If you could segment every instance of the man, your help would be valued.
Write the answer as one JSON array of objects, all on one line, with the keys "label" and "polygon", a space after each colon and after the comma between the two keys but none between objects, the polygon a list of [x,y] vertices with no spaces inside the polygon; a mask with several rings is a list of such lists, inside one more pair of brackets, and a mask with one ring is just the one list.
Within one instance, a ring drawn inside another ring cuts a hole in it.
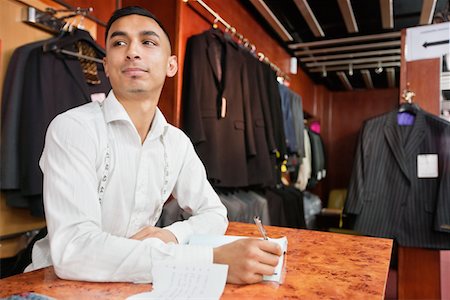
[{"label": "man", "polygon": [[[245,239],[213,249],[206,247],[184,245],[192,234],[206,233],[223,234],[227,226],[226,210],[208,182],[204,168],[187,136],[178,129],[167,123],[157,106],[165,78],[174,76],[177,71],[177,59],[171,53],[169,37],[159,21],[147,10],[137,7],[126,7],[115,12],[108,23],[106,33],[106,56],[104,60],[105,70],[113,89],[102,103],[91,103],[68,111],[56,117],[48,128],[44,150],[40,164],[44,174],[44,203],[49,236],[37,242],[33,250],[33,262],[27,270],[53,265],[56,273],[61,278],[78,280],[152,282],[152,262],[166,260],[197,263],[211,262],[229,265],[228,283],[254,283],[262,280],[262,276],[273,274],[281,250],[275,243],[254,239]],[[161,214],[163,204],[172,194],[182,208],[192,213],[192,217],[164,228],[154,227]]]}]

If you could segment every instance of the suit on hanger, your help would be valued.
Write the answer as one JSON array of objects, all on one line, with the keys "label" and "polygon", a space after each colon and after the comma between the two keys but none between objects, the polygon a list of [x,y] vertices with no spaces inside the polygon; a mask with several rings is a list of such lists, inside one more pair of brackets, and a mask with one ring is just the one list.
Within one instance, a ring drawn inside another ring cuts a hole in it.
[{"label": "suit on hanger", "polygon": [[295,126],[294,122],[292,109],[291,105],[293,96],[289,88],[282,84],[278,84],[279,91],[280,95],[282,112],[283,118],[283,126],[286,139],[286,145],[289,153],[296,153],[298,146],[297,137],[295,133]]},{"label": "suit on hanger", "polygon": [[247,158],[256,154],[252,115],[250,105],[245,74],[243,59],[239,52],[238,46],[226,38],[223,33],[218,30],[210,30],[201,34],[193,36],[188,40],[187,44],[183,78],[183,129],[191,139],[199,156],[205,165],[208,177],[213,185],[224,187],[240,187],[248,185],[248,177]]},{"label": "suit on hanger", "polygon": [[[266,83],[258,78],[258,71],[261,67],[262,62],[258,60],[246,49],[241,49],[241,55],[243,56],[245,65],[245,75],[248,79],[248,87],[246,88],[249,92],[248,95],[252,109],[252,114],[256,152],[255,155],[247,158],[248,176],[248,185],[256,185],[271,186],[275,184],[275,180],[273,172],[274,164],[273,156],[274,142],[268,141],[269,133],[273,134],[271,122],[266,121],[271,118],[264,109],[268,107],[269,103],[263,103],[268,101],[267,97],[263,96],[265,92]],[[272,142],[272,146],[268,145]],[[271,139],[273,141],[273,135]]]},{"label": "suit on hanger", "polygon": [[311,152],[311,177],[308,183],[308,188],[312,188],[316,185],[318,181],[322,180],[325,174],[325,154],[322,141],[320,135],[308,129],[308,133],[310,138]]},{"label": "suit on hanger", "polygon": [[[91,94],[102,93],[106,95],[111,88],[109,81],[104,72],[102,64],[97,63],[98,75],[102,83],[96,85],[89,85],[86,81],[78,58],[52,52],[43,52],[42,46],[31,50],[27,59],[21,88],[23,92],[20,100],[20,117],[12,122],[17,122],[19,146],[18,152],[19,158],[19,185],[17,190],[11,191],[12,195],[6,199],[8,204],[14,206],[22,199],[26,200],[36,215],[42,214],[42,174],[38,164],[43,148],[46,130],[51,120],[57,115],[69,109],[91,101]],[[78,30],[57,40],[61,48],[75,52],[74,43],[79,40],[87,41],[95,45],[94,41],[87,31]],[[97,55],[101,58],[104,54],[96,45]],[[40,207],[40,212],[36,209]]]},{"label": "suit on hanger", "polygon": [[292,91],[291,90],[292,95],[291,102],[291,109],[293,117],[294,123],[294,129],[297,140],[297,152],[300,158],[306,157],[305,156],[304,133],[304,118],[302,100],[301,96]]},{"label": "suit on hanger", "polygon": [[[450,123],[419,110],[416,114],[413,126],[398,126],[397,121],[397,110],[366,121],[360,134],[345,210],[346,213],[355,215],[355,230],[364,234],[381,237],[394,238],[401,246],[440,249],[450,249]],[[423,177],[427,170],[432,172]]]},{"label": "suit on hanger", "polygon": [[20,117],[23,93],[23,85],[26,74],[27,61],[32,50],[42,47],[45,43],[56,40],[52,37],[51,39],[39,41],[21,46],[15,49],[9,62],[3,85],[2,101],[1,134],[1,182],[2,189],[12,190],[20,188],[19,160],[19,141]]}]

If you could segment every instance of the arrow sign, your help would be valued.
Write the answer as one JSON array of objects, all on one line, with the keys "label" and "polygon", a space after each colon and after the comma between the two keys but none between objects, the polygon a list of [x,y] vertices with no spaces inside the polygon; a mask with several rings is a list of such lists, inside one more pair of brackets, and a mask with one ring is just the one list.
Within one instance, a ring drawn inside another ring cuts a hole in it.
[{"label": "arrow sign", "polygon": [[406,61],[410,61],[426,59],[439,58],[446,54],[450,53],[450,44],[449,40],[450,34],[450,22],[407,28],[406,33],[406,40],[405,55]]},{"label": "arrow sign", "polygon": [[430,42],[431,43],[425,42],[423,45],[423,47],[428,48],[426,47],[433,46],[442,45],[450,43],[449,42],[449,40],[440,40],[442,41]]}]

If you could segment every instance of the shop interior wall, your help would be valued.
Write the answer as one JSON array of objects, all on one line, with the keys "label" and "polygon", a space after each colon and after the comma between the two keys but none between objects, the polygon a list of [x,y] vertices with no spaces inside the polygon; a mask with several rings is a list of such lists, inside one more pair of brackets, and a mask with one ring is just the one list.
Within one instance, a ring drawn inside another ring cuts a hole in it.
[{"label": "shop interior wall", "polygon": [[326,120],[328,131],[326,138],[327,165],[328,175],[326,182],[326,191],[338,188],[347,188],[349,184],[358,137],[359,133],[364,121],[368,119],[395,109],[398,105],[398,96],[399,90],[395,88],[387,89],[374,89],[368,90],[335,92],[331,93],[330,101],[326,107],[327,115]]},{"label": "shop interior wall", "polygon": [[[222,1],[218,0],[207,0],[207,4],[240,33],[256,46],[258,52],[264,53],[290,77],[290,88],[302,96],[303,108],[321,122],[321,133],[328,158],[328,166],[329,174],[326,179],[320,182],[313,191],[326,201],[330,188],[347,187],[353,161],[353,154],[359,129],[363,120],[392,109],[398,101],[398,89],[339,92],[331,92],[325,86],[315,84],[299,67],[297,74],[289,74],[289,65],[290,55],[249,13],[239,0]],[[169,121],[176,126],[180,126],[182,76],[186,42],[190,36],[201,33],[211,28],[214,17],[192,0],[187,3],[175,0],[155,0],[151,1],[137,0],[122,0],[123,6],[132,5],[141,5],[155,13],[165,26],[171,37],[174,53],[178,56],[179,66],[178,76],[166,82],[160,106]],[[219,25],[220,29],[225,30],[223,26]],[[340,143],[336,147],[333,143]],[[347,145],[342,140],[347,140]],[[340,121],[345,118],[345,122]]]},{"label": "shop interior wall", "polygon": [[[358,132],[363,120],[393,108],[398,98],[398,89],[342,92],[331,92],[324,86],[314,84],[302,70],[298,69],[298,74],[288,74],[290,78],[290,88],[302,96],[304,110],[316,117],[321,123],[322,135],[328,159],[328,177],[313,190],[325,201],[330,188],[347,187]],[[186,43],[188,38],[211,28],[213,17],[197,3],[188,4],[177,0],[124,0],[120,1],[112,0],[93,1],[81,0],[65,0],[69,5],[84,7],[90,6],[94,8],[94,16],[106,23],[116,6],[140,5],[155,13],[165,26],[171,38],[173,52],[178,56],[179,66],[178,75],[166,81],[159,106],[166,116],[168,121],[177,126],[180,126],[181,91],[183,66]],[[209,0],[207,4],[255,45],[258,51],[266,55],[286,73],[288,73],[290,56],[279,44],[249,13],[239,0],[222,1],[218,0]],[[21,22],[19,11],[24,5],[14,0],[2,0],[0,39],[3,43],[1,82],[10,56],[15,48],[23,44],[49,37],[49,34]],[[104,26],[94,26],[91,34],[98,37],[97,41],[102,45],[104,38]],[[43,9],[48,6],[57,6],[48,0],[36,1],[31,0],[32,4]],[[6,29],[12,34],[5,40]],[[13,14],[17,18],[10,18]]]}]

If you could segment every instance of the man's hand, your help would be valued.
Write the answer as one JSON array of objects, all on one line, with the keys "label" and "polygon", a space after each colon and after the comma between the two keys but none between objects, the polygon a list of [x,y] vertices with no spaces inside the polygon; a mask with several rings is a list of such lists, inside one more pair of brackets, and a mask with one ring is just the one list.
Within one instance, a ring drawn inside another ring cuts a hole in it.
[{"label": "man's hand", "polygon": [[254,239],[241,239],[234,242],[215,248],[214,249],[214,263],[223,264],[227,264],[229,267],[227,279],[227,282],[238,284],[247,284],[256,283],[262,281],[264,275],[273,275],[275,268],[278,263],[279,257],[282,254],[279,245],[269,241]]},{"label": "man's hand", "polygon": [[138,232],[129,238],[132,239],[139,240],[143,240],[149,238],[157,238],[161,240],[166,243],[172,242],[177,244],[178,242],[175,236],[171,231],[157,227],[151,226],[147,226],[143,228]]}]

